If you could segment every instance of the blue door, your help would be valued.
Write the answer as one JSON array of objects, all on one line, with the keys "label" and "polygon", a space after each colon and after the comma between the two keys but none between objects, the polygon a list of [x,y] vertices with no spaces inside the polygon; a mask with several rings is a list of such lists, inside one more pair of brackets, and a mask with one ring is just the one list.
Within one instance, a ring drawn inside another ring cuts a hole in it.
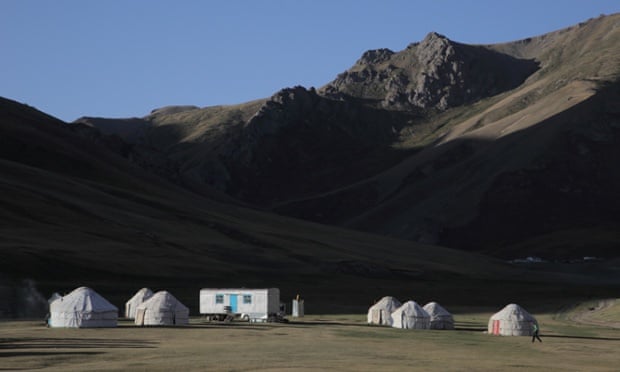
[{"label": "blue door", "polygon": [[233,313],[237,313],[237,294],[231,294],[230,297],[230,302],[231,310]]}]

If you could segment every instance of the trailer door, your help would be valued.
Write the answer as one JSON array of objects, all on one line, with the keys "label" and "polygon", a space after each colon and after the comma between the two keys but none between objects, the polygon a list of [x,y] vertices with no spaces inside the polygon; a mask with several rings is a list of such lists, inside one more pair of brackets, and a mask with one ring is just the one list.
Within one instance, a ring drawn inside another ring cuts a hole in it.
[{"label": "trailer door", "polygon": [[230,297],[230,304],[231,310],[233,313],[237,313],[237,294],[231,294]]}]

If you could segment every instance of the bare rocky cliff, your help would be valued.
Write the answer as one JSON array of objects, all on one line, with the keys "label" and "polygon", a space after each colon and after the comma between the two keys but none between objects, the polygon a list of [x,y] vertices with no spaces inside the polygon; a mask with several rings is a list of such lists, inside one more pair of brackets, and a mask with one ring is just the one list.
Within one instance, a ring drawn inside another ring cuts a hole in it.
[{"label": "bare rocky cliff", "polygon": [[366,51],[352,68],[339,75],[335,80],[321,89],[322,93],[329,97],[339,98],[348,96],[362,99],[383,108],[401,110],[432,109],[443,110],[489,97],[518,86],[538,68],[538,63],[530,59],[520,59],[480,46],[474,46],[457,43],[437,33],[429,33],[422,42],[410,44],[405,50],[397,53],[384,49]]}]

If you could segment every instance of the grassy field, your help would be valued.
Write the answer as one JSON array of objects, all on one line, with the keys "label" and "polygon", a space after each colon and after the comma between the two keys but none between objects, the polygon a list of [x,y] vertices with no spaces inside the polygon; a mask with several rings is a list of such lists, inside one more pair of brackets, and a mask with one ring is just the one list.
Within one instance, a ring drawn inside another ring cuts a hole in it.
[{"label": "grassy field", "polygon": [[617,370],[620,357],[617,352],[620,347],[620,329],[610,326],[619,319],[609,319],[611,313],[618,315],[618,302],[612,299],[596,318],[613,321],[608,325],[583,324],[573,319],[583,312],[600,313],[587,304],[571,307],[559,312],[534,313],[541,325],[542,343],[531,343],[530,337],[506,337],[490,336],[484,332],[489,316],[498,309],[454,309],[457,331],[413,331],[365,325],[365,314],[343,315],[310,315],[284,324],[208,323],[198,318],[192,319],[190,326],[181,328],[136,328],[130,322],[121,321],[117,329],[50,329],[35,321],[14,321],[0,323],[0,370],[130,370],[201,370],[236,371],[341,370],[347,371],[410,370],[541,370],[576,371]]}]

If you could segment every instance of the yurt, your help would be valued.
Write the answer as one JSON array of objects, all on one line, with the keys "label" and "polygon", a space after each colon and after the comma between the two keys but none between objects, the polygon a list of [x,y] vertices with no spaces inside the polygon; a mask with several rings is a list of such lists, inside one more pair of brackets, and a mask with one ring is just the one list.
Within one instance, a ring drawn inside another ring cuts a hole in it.
[{"label": "yurt", "polygon": [[135,319],[136,315],[136,310],[138,306],[150,298],[154,293],[148,288],[142,288],[130,299],[126,302],[125,307],[125,317],[129,319]]},{"label": "yurt", "polygon": [[58,292],[54,292],[47,301],[48,301],[48,305],[50,304],[57,299],[62,298],[62,297]]},{"label": "yurt", "polygon": [[67,295],[53,300],[50,304],[50,310],[49,327],[56,327],[87,328],[98,327],[117,327],[118,309],[104,298],[93,290],[86,287],[81,287],[76,289]]},{"label": "yurt", "polygon": [[408,301],[391,313],[392,327],[396,328],[411,329],[430,329],[430,315],[418,304],[414,301]]},{"label": "yurt", "polygon": [[368,324],[385,325],[391,325],[391,313],[402,305],[399,300],[391,296],[385,296],[372,306],[368,310],[367,318]]},{"label": "yurt", "polygon": [[187,325],[189,322],[189,309],[175,298],[173,295],[166,291],[159,291],[151,296],[150,298],[137,307],[135,320],[135,324],[140,325]]},{"label": "yurt", "polygon": [[537,320],[523,308],[516,304],[509,304],[490,318],[488,325],[488,333],[493,335],[516,336],[531,336],[532,332],[533,324],[537,324]]},{"label": "yurt", "polygon": [[428,302],[423,308],[430,316],[430,329],[447,330],[454,330],[454,322],[452,314],[436,302]]}]

